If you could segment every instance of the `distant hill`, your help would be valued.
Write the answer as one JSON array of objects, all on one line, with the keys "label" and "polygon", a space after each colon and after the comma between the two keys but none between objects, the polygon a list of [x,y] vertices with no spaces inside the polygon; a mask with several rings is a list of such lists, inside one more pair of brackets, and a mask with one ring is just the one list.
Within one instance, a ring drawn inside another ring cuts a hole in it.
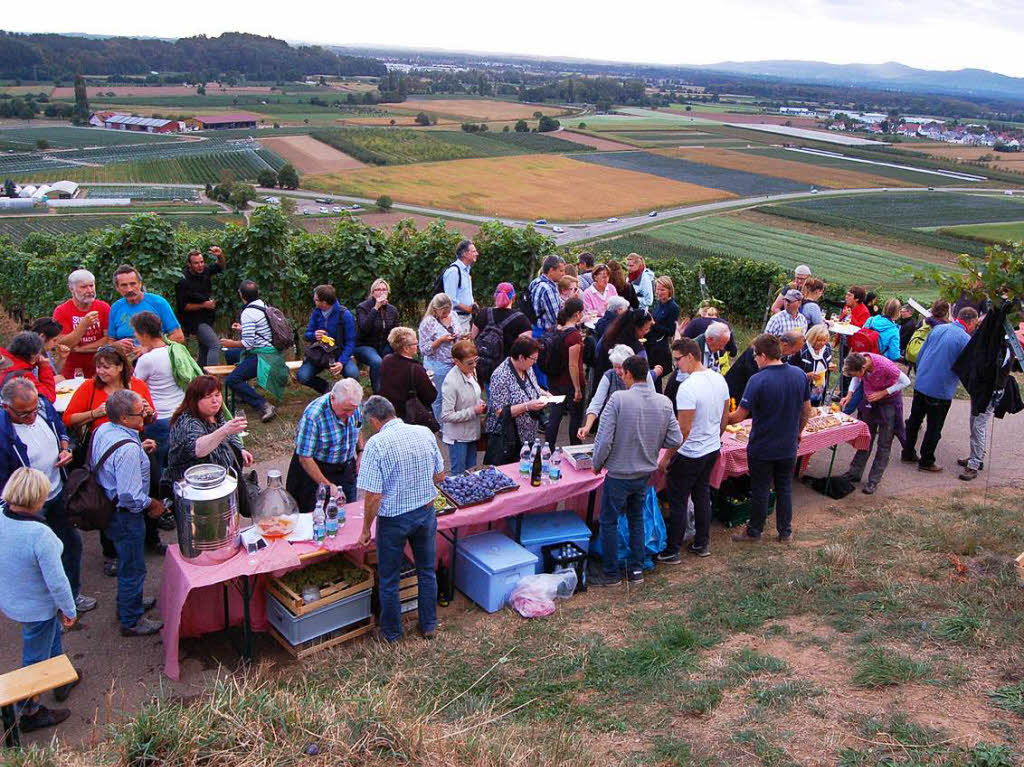
[{"label": "distant hill", "polygon": [[876,65],[864,64],[852,64],[842,65],[811,61],[771,60],[747,62],[722,62],[698,67],[703,70],[739,74],[750,76],[818,84],[849,85],[957,95],[988,96],[1018,99],[1024,99],[1024,78],[1017,78],[979,69],[964,69],[948,71],[938,71],[918,69],[894,62]]},{"label": "distant hill", "polygon": [[387,68],[374,59],[336,54],[318,46],[291,46],[283,40],[242,33],[225,33],[218,37],[197,36],[173,41],[123,37],[98,38],[55,34],[19,34],[0,31],[0,79],[47,80],[69,80],[76,74],[116,76],[147,75],[152,71],[161,72],[208,74],[207,79],[218,79],[220,75],[235,74],[258,80],[295,80],[311,74],[384,76]]}]

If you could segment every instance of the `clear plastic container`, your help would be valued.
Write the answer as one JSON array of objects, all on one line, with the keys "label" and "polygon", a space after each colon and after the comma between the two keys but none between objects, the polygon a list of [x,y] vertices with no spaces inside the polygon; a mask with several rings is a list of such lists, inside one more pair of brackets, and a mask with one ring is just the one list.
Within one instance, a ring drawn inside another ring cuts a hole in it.
[{"label": "clear plastic container", "polygon": [[262,535],[266,538],[283,538],[292,532],[299,519],[299,511],[296,500],[284,489],[280,470],[271,469],[267,473],[267,486],[254,500],[252,515],[253,523],[259,527]]}]

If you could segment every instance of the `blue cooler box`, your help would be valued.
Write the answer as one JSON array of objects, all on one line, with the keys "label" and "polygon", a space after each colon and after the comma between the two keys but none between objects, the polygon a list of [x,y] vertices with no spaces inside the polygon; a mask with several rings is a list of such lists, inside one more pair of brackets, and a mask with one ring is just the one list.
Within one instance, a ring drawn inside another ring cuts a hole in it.
[{"label": "blue cooler box", "polygon": [[521,578],[534,574],[538,566],[539,556],[530,552],[502,533],[489,531],[458,540],[455,559],[455,580],[457,588],[486,611],[491,613],[501,610],[509,594]]},{"label": "blue cooler box", "polygon": [[591,532],[584,521],[575,512],[563,510],[543,513],[524,514],[518,530],[520,545],[538,557],[535,573],[543,573],[542,548],[546,545],[572,542],[588,553]]}]

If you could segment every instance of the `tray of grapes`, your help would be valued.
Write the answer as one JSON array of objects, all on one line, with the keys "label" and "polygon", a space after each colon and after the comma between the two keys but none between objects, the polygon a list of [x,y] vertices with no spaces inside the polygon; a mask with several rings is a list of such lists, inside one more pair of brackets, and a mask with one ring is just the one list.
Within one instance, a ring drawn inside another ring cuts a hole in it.
[{"label": "tray of grapes", "polygon": [[492,465],[468,471],[462,474],[447,477],[437,484],[437,488],[449,501],[459,508],[464,508],[489,502],[498,494],[518,490],[520,485]]}]

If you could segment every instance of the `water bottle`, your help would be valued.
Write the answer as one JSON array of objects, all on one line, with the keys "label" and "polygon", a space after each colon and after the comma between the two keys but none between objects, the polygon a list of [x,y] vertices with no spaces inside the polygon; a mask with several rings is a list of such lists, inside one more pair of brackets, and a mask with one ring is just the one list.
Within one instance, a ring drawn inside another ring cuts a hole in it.
[{"label": "water bottle", "polygon": [[317,488],[316,497],[314,508],[324,508],[328,493],[327,485],[320,483]]},{"label": "water bottle", "polygon": [[84,379],[84,372],[82,368],[75,368],[74,371],[74,376],[73,374],[74,379]]},{"label": "water bottle", "polygon": [[520,453],[519,464],[519,472],[521,476],[528,477],[530,473],[532,461],[532,453],[529,441],[525,441]]},{"label": "water bottle", "polygon": [[551,450],[546,442],[544,442],[541,451],[541,457],[542,473],[545,477],[549,477],[550,469]]},{"label": "water bottle", "polygon": [[561,479],[561,466],[563,454],[561,447],[557,446],[556,447],[550,457],[550,464],[549,479],[552,481],[557,481]]},{"label": "water bottle", "polygon": [[325,523],[325,536],[332,539],[336,536],[339,527],[338,514],[338,505],[333,496],[327,503]]},{"label": "water bottle", "polygon": [[321,543],[325,540],[326,532],[326,528],[325,511],[320,505],[313,509],[313,541],[316,543]]},{"label": "water bottle", "polygon": [[336,520],[338,529],[344,526],[346,519],[346,511],[344,502],[337,502],[337,516]]}]

